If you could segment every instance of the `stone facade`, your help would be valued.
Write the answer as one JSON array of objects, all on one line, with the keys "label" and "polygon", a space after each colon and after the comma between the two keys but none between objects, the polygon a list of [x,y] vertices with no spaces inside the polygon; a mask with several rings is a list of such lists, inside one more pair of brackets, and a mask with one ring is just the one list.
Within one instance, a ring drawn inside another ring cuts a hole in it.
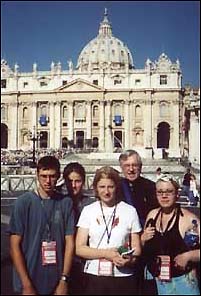
[{"label": "stone facade", "polygon": [[12,69],[5,60],[1,60],[1,127],[3,135],[2,148],[14,149],[28,149],[32,147],[30,139],[30,131],[39,134],[37,147],[58,149],[65,148],[93,149],[96,151],[109,153],[123,149],[134,148],[146,156],[154,153],[154,158],[160,158],[164,149],[170,156],[179,157],[183,154],[183,147],[182,128],[184,104],[184,91],[182,87],[182,75],[179,60],[173,63],[165,53],[161,54],[157,61],[146,60],[144,69],[135,69],[132,54],[123,42],[113,36],[111,25],[108,19],[107,12],[105,11],[104,18],[100,25],[98,35],[84,47],[79,56],[77,66],[73,65],[72,61],[68,61],[68,69],[62,69],[61,63],[52,63],[49,71],[39,71],[35,62],[31,73],[21,72],[18,64]]}]

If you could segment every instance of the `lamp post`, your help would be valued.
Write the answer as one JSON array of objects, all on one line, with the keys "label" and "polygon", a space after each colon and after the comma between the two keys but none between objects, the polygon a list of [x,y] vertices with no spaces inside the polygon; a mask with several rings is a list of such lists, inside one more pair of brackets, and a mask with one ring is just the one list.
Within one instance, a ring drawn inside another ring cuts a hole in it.
[{"label": "lamp post", "polygon": [[32,163],[31,167],[35,168],[36,166],[36,155],[35,157],[36,151],[36,141],[37,143],[40,138],[40,133],[38,132],[36,132],[36,128],[34,125],[33,132],[29,131],[28,136],[29,136],[29,140],[33,142],[33,148]]}]

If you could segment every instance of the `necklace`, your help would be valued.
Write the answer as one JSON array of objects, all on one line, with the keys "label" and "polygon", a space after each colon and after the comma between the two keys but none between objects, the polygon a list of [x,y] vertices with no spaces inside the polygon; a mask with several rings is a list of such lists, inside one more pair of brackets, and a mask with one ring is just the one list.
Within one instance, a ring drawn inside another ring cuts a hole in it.
[{"label": "necklace", "polygon": [[172,223],[174,218],[175,218],[177,210],[175,209],[177,208],[175,208],[173,213],[169,220],[168,221],[167,225],[164,231],[163,224],[163,220],[162,222],[163,218],[163,212],[161,211],[160,219],[160,223],[159,230],[162,236],[167,232],[169,228]]},{"label": "necklace", "polygon": [[[109,244],[110,239],[112,231],[113,225],[115,219],[117,204],[116,204],[114,209],[111,215],[108,220],[108,222],[107,222],[104,214],[103,207],[101,202],[100,200],[100,204],[103,220],[104,220],[105,228],[107,235],[107,243]],[[111,222],[110,231],[109,229],[110,221]],[[112,219],[112,223],[111,221]]]}]

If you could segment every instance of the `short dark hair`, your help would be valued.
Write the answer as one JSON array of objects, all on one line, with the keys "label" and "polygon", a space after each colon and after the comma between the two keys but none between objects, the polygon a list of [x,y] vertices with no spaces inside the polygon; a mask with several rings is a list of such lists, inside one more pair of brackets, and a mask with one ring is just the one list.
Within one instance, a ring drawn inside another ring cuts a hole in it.
[{"label": "short dark hair", "polygon": [[63,173],[63,177],[66,181],[67,180],[70,173],[75,172],[80,175],[83,181],[84,184],[85,180],[85,175],[86,175],[84,167],[79,163],[77,162],[72,162],[68,164],[67,164],[65,168],[64,169]]},{"label": "short dark hair", "polygon": [[42,169],[52,169],[56,170],[59,175],[60,173],[60,163],[58,159],[54,156],[45,156],[41,158],[40,158],[37,164],[37,171],[39,174],[39,170]]}]

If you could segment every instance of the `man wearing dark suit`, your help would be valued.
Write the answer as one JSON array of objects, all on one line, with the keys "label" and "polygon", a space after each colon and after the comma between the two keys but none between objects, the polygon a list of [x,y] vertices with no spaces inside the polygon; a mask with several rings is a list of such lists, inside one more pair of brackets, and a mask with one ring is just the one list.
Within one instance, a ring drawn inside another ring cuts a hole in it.
[{"label": "man wearing dark suit", "polygon": [[[137,151],[133,150],[127,150],[120,155],[119,160],[120,165],[122,172],[124,176],[121,181],[122,183],[122,189],[123,193],[124,201],[132,205],[136,208],[142,227],[144,227],[145,220],[148,213],[151,209],[158,207],[156,196],[155,182],[141,176],[142,162],[141,158]],[[143,254],[139,259],[138,263],[135,268],[136,275],[138,279],[138,295],[142,295],[143,288],[144,284],[144,268],[145,264]]]},{"label": "man wearing dark suit", "polygon": [[122,185],[124,200],[135,207],[139,216],[143,228],[147,213],[152,209],[157,207],[158,205],[156,197],[155,186],[155,182],[141,176],[142,162],[140,155],[134,150],[127,150],[120,155],[119,160],[121,169],[124,176],[122,179]]}]

